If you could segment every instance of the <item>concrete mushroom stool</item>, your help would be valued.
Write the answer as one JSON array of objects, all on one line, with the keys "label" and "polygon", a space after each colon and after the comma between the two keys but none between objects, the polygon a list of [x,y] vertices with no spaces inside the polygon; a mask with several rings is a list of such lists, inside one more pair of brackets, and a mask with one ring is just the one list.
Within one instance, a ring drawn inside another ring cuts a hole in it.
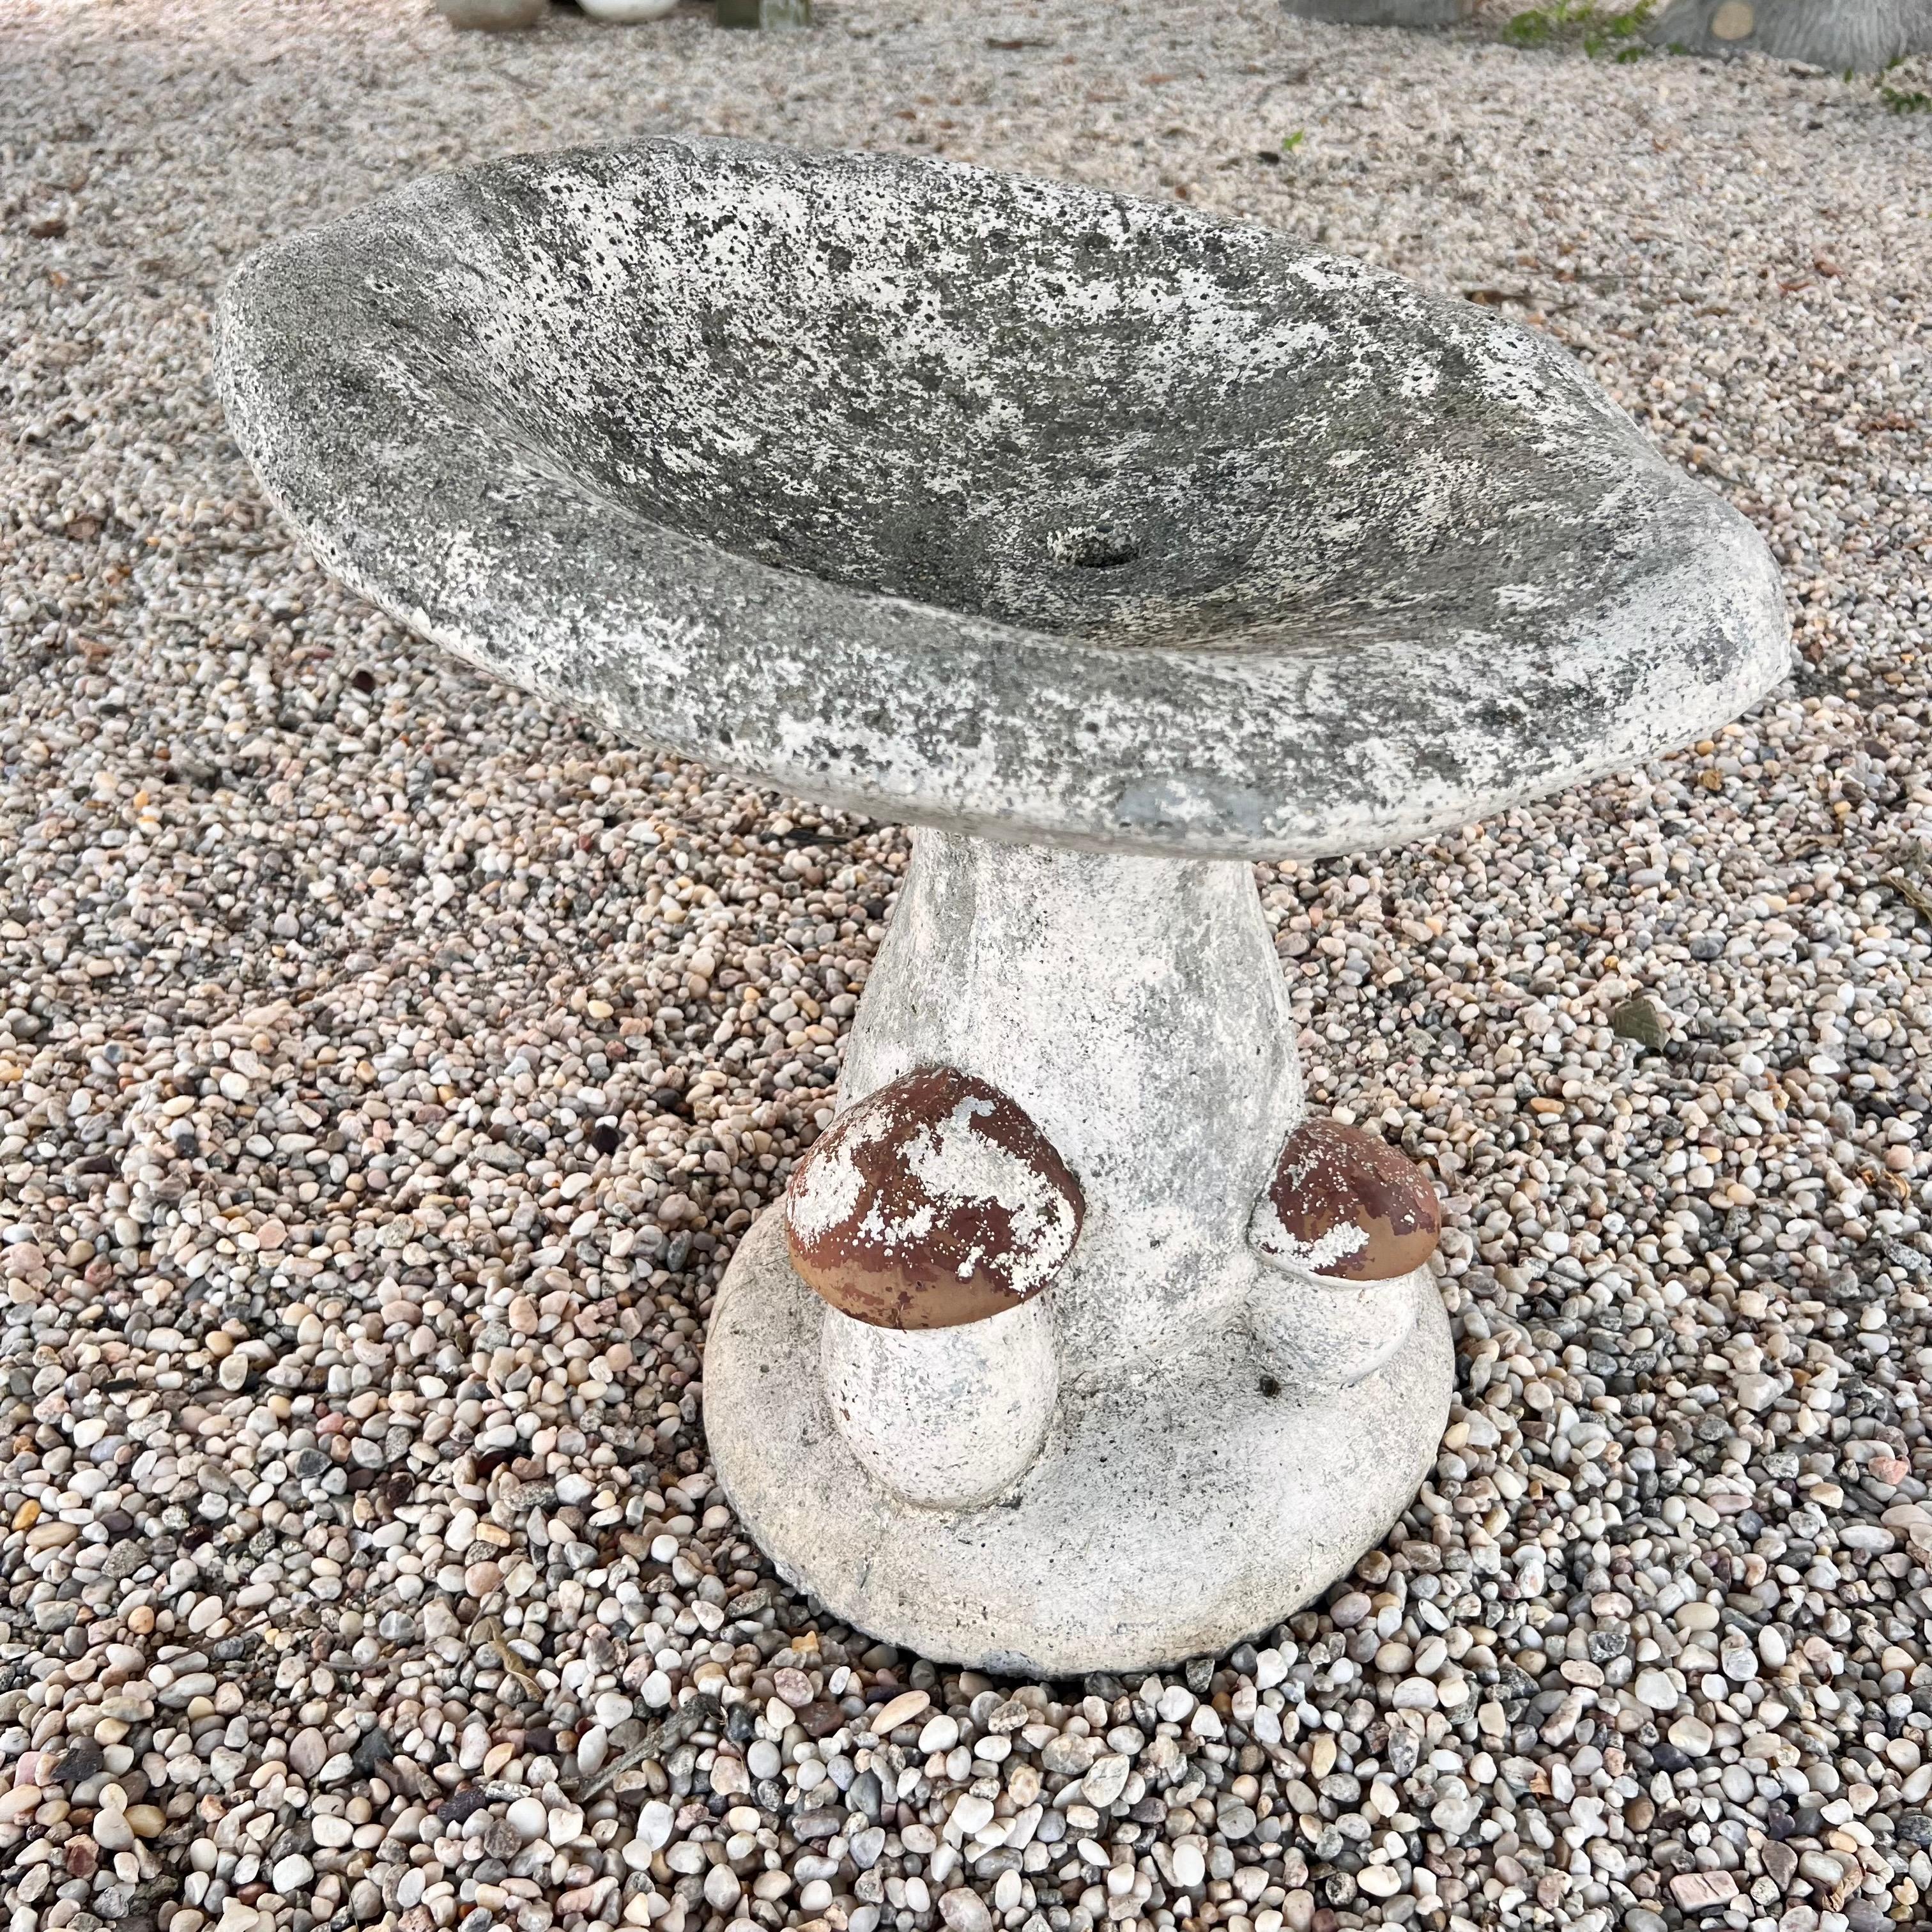
[{"label": "concrete mushroom stool", "polygon": [[1647,30],[1647,37],[1658,46],[1703,54],[1757,53],[1820,67],[1833,72],[1881,72],[1896,60],[1914,52],[1932,51],[1932,0],[1673,0]]},{"label": "concrete mushroom stool", "polygon": [[1696,736],[1743,709],[1785,674],[1786,628],[1776,569],[1744,520],[1660,458],[1590,379],[1545,338],[1380,271],[1168,207],[932,162],[664,139],[436,176],[254,257],[224,296],[218,362],[232,425],[272,497],[338,575],[439,645],[641,740],[917,830],[900,903],[848,1042],[839,1119],[739,1250],[717,1299],[704,1374],[706,1428],[726,1492],[779,1568],[859,1627],[938,1657],[1053,1676],[1218,1651],[1294,1608],[1388,1530],[1433,1461],[1452,1383],[1448,1324],[1428,1268],[1433,1190],[1388,1148],[1306,1118],[1286,995],[1248,862],[1344,854],[1420,837]]}]

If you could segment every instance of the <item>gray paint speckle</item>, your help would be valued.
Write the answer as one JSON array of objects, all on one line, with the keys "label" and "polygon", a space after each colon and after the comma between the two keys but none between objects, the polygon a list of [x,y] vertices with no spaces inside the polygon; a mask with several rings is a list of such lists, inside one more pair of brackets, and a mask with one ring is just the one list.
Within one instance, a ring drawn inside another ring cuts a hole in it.
[{"label": "gray paint speckle", "polygon": [[1120,849],[1232,856],[1314,856],[1413,837],[1676,743],[1735,713],[1784,674],[1786,630],[1774,564],[1744,520],[1664,463],[1574,363],[1544,338],[1380,271],[1168,207],[937,163],[666,138],[616,150],[514,159],[428,180],[254,256],[231,280],[220,316],[218,373],[236,432],[268,490],[332,568],[398,617],[462,656],[643,739],[813,797],[896,817]]}]

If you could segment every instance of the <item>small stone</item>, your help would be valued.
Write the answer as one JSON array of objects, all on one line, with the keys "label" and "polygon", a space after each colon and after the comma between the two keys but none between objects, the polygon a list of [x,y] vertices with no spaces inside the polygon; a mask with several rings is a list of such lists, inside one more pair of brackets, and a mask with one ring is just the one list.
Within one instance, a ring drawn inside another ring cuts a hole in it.
[{"label": "small stone", "polygon": [[1191,1717],[1198,1701],[1193,1693],[1184,1684],[1169,1684],[1161,1690],[1156,1705],[1157,1715],[1162,1722],[1184,1724]]},{"label": "small stone", "polygon": [[1216,1828],[1220,1836],[1231,1843],[1240,1843],[1252,1835],[1258,1823],[1257,1814],[1252,1808],[1240,1800],[1228,1795],[1217,1801],[1216,1809]]},{"label": "small stone", "polygon": [[978,1832],[991,1821],[994,1814],[994,1801],[990,1798],[969,1792],[959,1796],[951,1814],[951,1822],[962,1836],[969,1837]]},{"label": "small stone", "polygon": [[803,1672],[788,1666],[774,1672],[773,1682],[776,1694],[782,1701],[796,1709],[811,1702],[814,1694],[810,1681]]},{"label": "small stone", "polygon": [[1680,1701],[1680,1694],[1665,1671],[1654,1669],[1640,1672],[1634,1682],[1632,1691],[1638,1700],[1651,1709],[1659,1712],[1670,1711]]},{"label": "small stone", "polygon": [[[652,1799],[646,1802],[639,1810],[637,1827],[637,1839],[652,1851],[659,1850],[669,1843],[674,1826],[674,1814],[670,1806],[661,1800]],[[536,1832],[524,1834],[518,1825],[519,1838],[536,1836]]]},{"label": "small stone", "polygon": [[98,1813],[92,1828],[92,1836],[103,1851],[113,1852],[131,1850],[136,1835],[123,1810],[103,1809]]},{"label": "small stone", "polygon": [[506,1821],[523,1843],[530,1843],[542,1837],[548,1825],[548,1813],[541,1800],[532,1795],[514,1799],[506,1812]]},{"label": "small stone", "polygon": [[867,1721],[872,1734],[883,1738],[889,1736],[893,1730],[917,1718],[928,1708],[931,1701],[929,1694],[923,1690],[911,1690],[901,1694],[879,1706],[869,1714]]},{"label": "small stone", "polygon": [[1098,1809],[1105,1809],[1119,1799],[1132,1769],[1130,1760],[1124,1754],[1112,1753],[1098,1757],[1082,1778],[1082,1790],[1087,1802]]},{"label": "small stone", "polygon": [[275,1892],[285,1896],[308,1887],[314,1878],[314,1869],[309,1858],[298,1853],[291,1853],[277,1861],[271,1870],[270,1882]]},{"label": "small stone", "polygon": [[1650,1051],[1661,1052],[1667,1044],[1668,1034],[1661,1012],[1648,997],[1639,994],[1624,1000],[1611,1011],[1611,1028],[1615,1036],[1630,1040]]},{"label": "small stone", "polygon": [[1737,1882],[1727,1870],[1696,1870],[1677,1874],[1670,1880],[1671,1894],[1681,1910],[1688,1912],[1700,1912],[1721,1907],[1738,1896]]},{"label": "small stone", "polygon": [[939,1901],[941,1918],[950,1932],[992,1932],[992,1918],[986,1904],[976,1892],[962,1887],[944,1892]]},{"label": "small stone", "polygon": [[1709,1752],[1714,1739],[1711,1727],[1699,1718],[1688,1714],[1676,1719],[1670,1726],[1667,1734],[1670,1743],[1693,1756],[1700,1756]]}]

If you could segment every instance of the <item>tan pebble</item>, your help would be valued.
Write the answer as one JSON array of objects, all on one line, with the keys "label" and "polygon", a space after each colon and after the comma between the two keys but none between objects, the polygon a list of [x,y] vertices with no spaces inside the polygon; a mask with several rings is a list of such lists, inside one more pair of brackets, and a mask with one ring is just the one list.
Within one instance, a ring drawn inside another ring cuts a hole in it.
[{"label": "tan pebble", "polygon": [[904,1691],[869,1713],[866,1720],[868,1729],[882,1739],[897,1729],[916,1718],[928,1708],[931,1701],[929,1694],[922,1689]]},{"label": "tan pebble", "polygon": [[128,1806],[124,1814],[128,1824],[137,1838],[148,1839],[158,1837],[166,1826],[166,1814],[161,1808],[153,1804],[142,1803]]}]

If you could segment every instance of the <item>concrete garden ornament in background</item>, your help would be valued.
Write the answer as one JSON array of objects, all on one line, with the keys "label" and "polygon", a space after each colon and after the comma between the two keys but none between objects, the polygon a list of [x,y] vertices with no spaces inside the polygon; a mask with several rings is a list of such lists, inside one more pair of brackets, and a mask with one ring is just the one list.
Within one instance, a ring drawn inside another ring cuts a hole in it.
[{"label": "concrete garden ornament in background", "polygon": [[1700,53],[1756,52],[1834,71],[1880,72],[1896,60],[1917,52],[1932,52],[1932,0],[1670,0],[1647,32],[1658,45]]},{"label": "concrete garden ornament in background", "polygon": [[536,26],[548,12],[548,0],[436,0],[436,10],[453,28],[488,31],[511,31],[526,29]]},{"label": "concrete garden ornament in background", "polygon": [[1474,0],[1282,0],[1288,11],[1305,18],[1337,24],[1432,28],[1450,26],[1468,18],[1474,10]]},{"label": "concrete garden ornament in background", "polygon": [[753,28],[804,28],[811,25],[810,0],[716,0],[714,22],[718,27]]},{"label": "concrete garden ornament in background", "polygon": [[1294,1608],[1388,1530],[1433,1461],[1452,1384],[1447,1320],[1427,1264],[1438,1210],[1428,1180],[1378,1138],[1306,1115],[1286,998],[1249,862],[1318,858],[1417,838],[1700,735],[1784,676],[1786,628],[1775,567],[1744,520],[1662,460],[1589,378],[1545,338],[1379,270],[1166,206],[933,162],[666,139],[439,176],[254,256],[224,297],[218,370],[232,425],[270,496],[342,579],[440,646],[615,730],[818,801],[915,825],[897,911],[848,1041],[838,1119],[740,1248],[717,1298],[704,1378],[710,1448],[731,1502],[782,1571],[859,1627],[937,1657],[1048,1676],[1160,1663],[1221,1648]]}]

